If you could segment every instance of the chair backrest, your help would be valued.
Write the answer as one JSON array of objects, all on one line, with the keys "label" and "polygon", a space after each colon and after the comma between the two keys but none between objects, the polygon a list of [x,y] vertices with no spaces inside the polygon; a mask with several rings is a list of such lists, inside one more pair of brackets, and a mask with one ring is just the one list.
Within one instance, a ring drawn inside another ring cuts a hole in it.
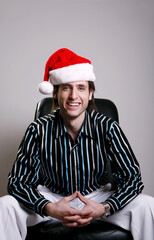
[{"label": "chair backrest", "polygon": [[[99,112],[109,117],[118,122],[119,122],[119,120],[118,111],[116,106],[112,101],[107,99],[95,98],[95,103],[97,107],[98,111]],[[38,101],[36,108],[35,115],[34,119],[36,120],[36,119],[45,115],[51,112],[52,104],[52,97],[42,99],[39,103]]]}]

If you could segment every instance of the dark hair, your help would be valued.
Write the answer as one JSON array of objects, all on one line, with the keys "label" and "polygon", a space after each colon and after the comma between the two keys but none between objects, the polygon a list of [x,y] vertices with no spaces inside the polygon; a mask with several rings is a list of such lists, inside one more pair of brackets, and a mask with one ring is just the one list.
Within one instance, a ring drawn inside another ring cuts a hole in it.
[{"label": "dark hair", "polygon": [[[96,110],[97,112],[97,107],[96,107],[94,98],[95,86],[94,82],[90,81],[88,81],[89,85],[89,91],[92,90],[93,90],[92,98],[90,101],[89,99],[89,103],[87,109],[89,111]],[[52,101],[52,107],[51,112],[52,112],[57,109],[59,108],[58,101],[57,99],[53,98]],[[58,93],[59,87],[59,85],[54,85],[54,92],[57,93]]]}]

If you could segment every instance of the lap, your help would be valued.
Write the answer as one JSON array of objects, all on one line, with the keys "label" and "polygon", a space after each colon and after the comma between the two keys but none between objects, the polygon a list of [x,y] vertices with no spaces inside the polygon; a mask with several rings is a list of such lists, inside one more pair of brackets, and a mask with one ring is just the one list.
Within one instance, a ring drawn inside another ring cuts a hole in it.
[{"label": "lap", "polygon": [[[146,208],[150,208],[152,213],[154,214],[154,198],[150,196],[144,194],[140,194],[122,209],[118,211],[114,214],[105,220],[106,221],[117,225],[127,230],[130,230],[130,218],[133,212],[137,211],[138,216],[141,211],[143,216],[144,212],[144,209],[146,212]],[[34,225],[41,222],[49,220],[57,221],[59,221],[50,217],[42,217],[30,210],[26,208],[21,204],[13,197],[9,195],[5,196],[0,198],[0,204],[1,208],[7,206],[11,206],[15,208],[19,213],[24,212],[27,216],[27,225],[30,226]],[[87,195],[86,197],[91,199],[96,202],[102,202],[106,200],[109,196],[112,193],[108,191],[104,193],[103,189],[99,189]],[[63,198],[63,196],[58,194],[53,193],[48,189],[45,187],[41,187],[40,185],[39,190],[43,196],[52,202],[55,202]],[[83,207],[83,203],[78,199],[74,199],[76,200],[71,203],[71,206],[75,208],[82,209]]]}]

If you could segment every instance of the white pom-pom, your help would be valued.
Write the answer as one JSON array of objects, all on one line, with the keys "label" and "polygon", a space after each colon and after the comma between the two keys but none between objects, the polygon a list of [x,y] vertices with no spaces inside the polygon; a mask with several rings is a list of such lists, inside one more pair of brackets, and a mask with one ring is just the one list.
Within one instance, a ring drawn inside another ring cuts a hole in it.
[{"label": "white pom-pom", "polygon": [[38,90],[39,88],[40,93],[45,94],[52,94],[53,90],[53,86],[50,82],[44,81],[45,82],[41,82],[38,86]]}]

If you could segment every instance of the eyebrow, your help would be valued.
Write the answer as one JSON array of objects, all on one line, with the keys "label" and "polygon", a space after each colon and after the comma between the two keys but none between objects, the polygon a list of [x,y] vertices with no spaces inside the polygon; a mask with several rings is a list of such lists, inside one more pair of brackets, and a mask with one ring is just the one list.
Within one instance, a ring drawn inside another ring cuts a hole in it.
[{"label": "eyebrow", "polygon": [[[84,84],[80,84],[80,83],[75,86],[86,87],[88,86]],[[68,86],[72,87],[72,85],[68,83],[61,84],[64,86]]]},{"label": "eyebrow", "polygon": [[87,87],[87,85],[81,84],[76,85],[82,87]]}]

